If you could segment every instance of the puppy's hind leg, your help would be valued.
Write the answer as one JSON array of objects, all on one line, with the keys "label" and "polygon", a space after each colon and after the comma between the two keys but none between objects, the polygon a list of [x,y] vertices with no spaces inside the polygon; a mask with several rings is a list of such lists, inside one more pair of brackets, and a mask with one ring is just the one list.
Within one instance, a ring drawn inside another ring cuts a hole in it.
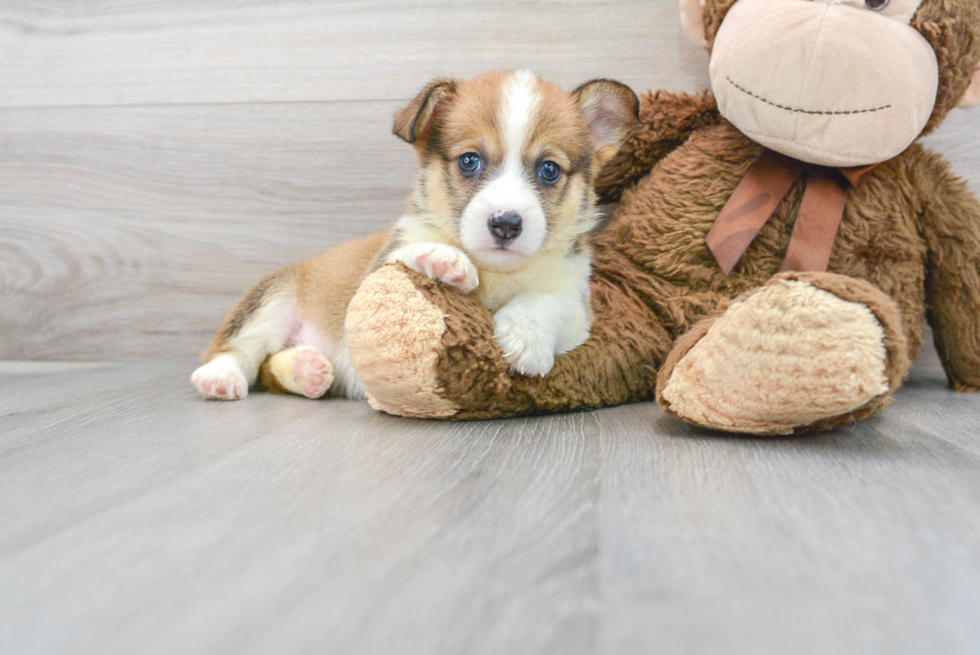
[{"label": "puppy's hind leg", "polygon": [[228,314],[201,359],[204,364],[193,373],[191,380],[202,396],[209,399],[236,400],[246,397],[249,389],[254,386],[260,366],[270,353],[279,353],[301,325],[296,310],[296,297],[299,274],[296,266],[287,266],[267,276],[245,293]]},{"label": "puppy's hind leg", "polygon": [[275,393],[292,393],[314,399],[323,397],[329,390],[334,380],[333,366],[326,356],[313,346],[299,345],[276,352],[262,363],[259,374],[259,381],[263,389]]}]

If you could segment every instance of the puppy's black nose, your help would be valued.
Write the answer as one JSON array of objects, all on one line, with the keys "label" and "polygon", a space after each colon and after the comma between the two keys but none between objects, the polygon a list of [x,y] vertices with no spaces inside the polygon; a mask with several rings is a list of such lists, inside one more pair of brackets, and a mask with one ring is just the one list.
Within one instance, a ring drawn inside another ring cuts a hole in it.
[{"label": "puppy's black nose", "polygon": [[522,217],[515,212],[508,212],[498,216],[492,216],[488,222],[488,226],[491,233],[494,237],[502,241],[509,241],[518,237],[522,231]]}]

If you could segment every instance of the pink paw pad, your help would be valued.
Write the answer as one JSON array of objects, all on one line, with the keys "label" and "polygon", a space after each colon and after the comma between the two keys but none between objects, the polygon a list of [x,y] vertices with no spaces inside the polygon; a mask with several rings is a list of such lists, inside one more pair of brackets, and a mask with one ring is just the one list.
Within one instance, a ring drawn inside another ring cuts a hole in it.
[{"label": "pink paw pad", "polygon": [[321,398],[329,389],[333,380],[332,367],[328,360],[314,347],[301,347],[297,349],[295,358],[292,364],[292,374],[298,385],[302,388],[303,394],[309,398]]},{"label": "pink paw pad", "polygon": [[422,243],[416,249],[414,255],[415,262],[418,270],[432,279],[445,283],[464,293],[468,293],[477,287],[479,283],[479,279],[476,269],[465,254],[454,247],[443,244],[434,244]]},{"label": "pink paw pad", "polygon": [[449,263],[445,261],[441,260],[434,260],[432,263],[432,268],[433,272],[437,278],[443,278],[449,268]]}]

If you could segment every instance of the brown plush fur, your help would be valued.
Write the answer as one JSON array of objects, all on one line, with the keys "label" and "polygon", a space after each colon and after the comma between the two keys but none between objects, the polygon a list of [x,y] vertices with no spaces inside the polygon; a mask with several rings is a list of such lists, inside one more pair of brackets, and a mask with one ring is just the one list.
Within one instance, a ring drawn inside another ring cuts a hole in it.
[{"label": "brown plush fur", "polygon": [[[734,299],[761,287],[778,274],[805,188],[805,177],[798,180],[730,275],[721,272],[704,239],[734,189],[763,149],[720,116],[711,96],[655,92],[642,98],[640,123],[619,152],[600,174],[596,191],[607,200],[621,199],[612,224],[594,239],[593,327],[590,341],[558,359],[552,373],[543,379],[529,379],[510,373],[492,337],[493,316],[477,302],[409,272],[419,290],[447,316],[436,372],[445,398],[461,408],[454,418],[472,419],[597,407],[653,398],[659,370],[676,344],[683,349],[685,332],[706,330],[703,320],[720,312]],[[866,304],[884,328],[887,356],[886,377],[893,392],[922,344],[922,320],[928,318],[952,388],[971,391],[980,388],[980,204],[940,157],[916,145],[871,172],[860,187],[850,193],[828,269],[832,275],[812,275],[801,278],[844,299]],[[940,95],[927,131],[936,127],[963,94],[980,58],[980,10],[975,0],[926,0],[912,22],[935,48],[942,68]],[[846,416],[833,417],[799,429],[823,429],[865,417],[890,401],[890,392]],[[708,0],[704,12],[709,44],[733,0]]]},{"label": "brown plush fur", "polygon": [[[803,181],[797,183],[729,277],[717,267],[703,240],[728,197],[762,149],[719,117],[717,124],[690,133],[688,141],[662,158],[639,184],[624,193],[613,223],[594,239],[593,336],[587,344],[560,358],[550,376],[540,381],[510,375],[492,340],[492,317],[467,298],[445,292],[432,282],[418,285],[451,319],[444,342],[448,355],[440,360],[439,372],[449,396],[464,409],[457,418],[474,418],[606,405],[653,397],[654,372],[666,358],[675,338],[720,306],[766,282],[778,273],[803,193]],[[868,281],[897,302],[908,349],[895,369],[903,372],[921,345],[927,287],[931,302],[930,318],[951,382],[965,388],[980,386],[980,260],[980,208],[960,180],[951,177],[946,164],[917,145],[870,174],[849,199],[828,271]],[[642,101],[642,115],[669,122],[653,105],[667,96],[671,107],[704,107],[703,98],[650,93]],[[647,128],[632,134],[627,144],[632,150],[643,149],[639,141],[651,140],[651,150],[663,145]],[[949,229],[961,235],[962,243],[942,238]]]},{"label": "brown plush fur", "polygon": [[920,6],[911,23],[926,39],[936,53],[939,65],[940,75],[936,106],[923,134],[928,134],[934,131],[967,90],[972,75],[980,63],[980,3],[975,0],[928,0]]}]

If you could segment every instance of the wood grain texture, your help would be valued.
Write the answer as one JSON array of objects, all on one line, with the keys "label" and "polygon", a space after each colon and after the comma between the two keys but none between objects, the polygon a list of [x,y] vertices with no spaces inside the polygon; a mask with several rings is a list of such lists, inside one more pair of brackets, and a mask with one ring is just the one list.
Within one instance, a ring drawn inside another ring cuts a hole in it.
[{"label": "wood grain texture", "polygon": [[[0,446],[0,652],[201,653],[301,653],[305,652],[472,653],[520,652],[528,645],[541,652],[590,653],[597,637],[597,444],[589,438],[592,415],[569,415],[542,421],[454,424],[402,420],[377,414],[361,401],[305,402],[299,398],[254,394],[246,404],[210,403],[200,400],[186,379],[191,362],[16,376],[4,391],[22,390],[3,413]],[[24,423],[22,403],[39,412],[29,387],[47,395],[43,412]]]},{"label": "wood grain texture", "polygon": [[[197,353],[206,343],[224,313],[246,286],[280,264],[305,258],[341,241],[385,228],[401,212],[414,172],[414,154],[390,134],[390,118],[398,103],[359,103],[0,110],[5,129],[0,157],[0,335],[0,356],[10,359],[125,359]],[[957,112],[929,144],[948,154],[958,174],[980,181],[980,136],[967,112]]]},{"label": "wood grain texture", "polygon": [[0,106],[137,105],[183,103],[232,103],[410,99],[427,80],[440,75],[470,76],[490,70],[528,67],[568,88],[591,78],[614,76],[641,88],[657,78],[669,83],[657,86],[686,87],[693,79],[706,80],[705,55],[684,39],[678,29],[676,0],[548,0],[537,2],[514,0],[400,2],[396,0],[342,1],[295,0],[285,3],[268,0],[96,0],[83,5],[19,0],[3,3],[0,13]]},{"label": "wood grain texture", "polygon": [[415,153],[390,134],[390,121],[397,102],[278,105],[0,110],[6,129],[0,163],[0,289],[5,303],[0,313],[0,355],[9,359],[121,359],[170,353],[188,355],[203,349],[224,313],[248,284],[282,264],[307,258],[336,243],[387,227],[401,212],[414,175]]},{"label": "wood grain texture", "polygon": [[[527,66],[568,87],[595,75],[621,78],[636,87],[699,90],[707,85],[706,53],[682,39],[675,0],[528,3],[509,1],[472,3],[328,2],[99,0],[79,6],[58,2],[7,2],[0,6],[0,310],[0,359],[128,360],[199,352],[241,290],[278,265],[306,258],[338,242],[386,227],[401,212],[414,172],[413,152],[390,135],[391,114],[428,78],[441,74],[471,75],[495,68]],[[929,144],[948,154],[958,174],[980,187],[980,136],[973,113],[956,112]]]},{"label": "wood grain texture", "polygon": [[[703,87],[706,56],[680,39],[673,3],[426,3],[118,2],[106,0],[75,8],[59,3],[5,3],[0,9],[0,233],[0,357],[12,359],[123,359],[194,354],[204,347],[223,314],[245,287],[278,265],[306,258],[340,241],[384,228],[401,212],[414,175],[414,155],[390,134],[392,113],[426,80],[438,74],[470,75],[490,69],[534,64],[544,75],[570,86],[594,75],[620,76],[638,86]],[[694,65],[649,66],[651,51],[666,60],[689,59]]]},{"label": "wood grain texture", "polygon": [[[740,439],[685,427],[654,411],[622,430],[633,437],[603,442],[604,550],[617,553],[606,572],[604,591],[613,600],[604,607],[605,652],[624,653],[888,653],[971,652],[980,636],[975,610],[980,602],[980,517],[977,500],[980,489],[979,398],[948,393],[942,373],[918,368],[909,385],[898,392],[895,408],[855,427],[801,439]],[[924,413],[930,420],[908,421],[908,416]]]},{"label": "wood grain texture", "polygon": [[917,366],[894,406],[867,422],[821,435],[788,439],[742,439],[701,431],[667,419],[653,403],[549,417],[456,424],[399,419],[375,413],[364,403],[253,394],[238,404],[201,401],[187,380],[191,360],[102,366],[51,363],[0,365],[0,653],[312,653],[475,654],[790,653],[973,654],[980,636],[975,610],[980,604],[980,395],[950,394],[933,362]]}]

